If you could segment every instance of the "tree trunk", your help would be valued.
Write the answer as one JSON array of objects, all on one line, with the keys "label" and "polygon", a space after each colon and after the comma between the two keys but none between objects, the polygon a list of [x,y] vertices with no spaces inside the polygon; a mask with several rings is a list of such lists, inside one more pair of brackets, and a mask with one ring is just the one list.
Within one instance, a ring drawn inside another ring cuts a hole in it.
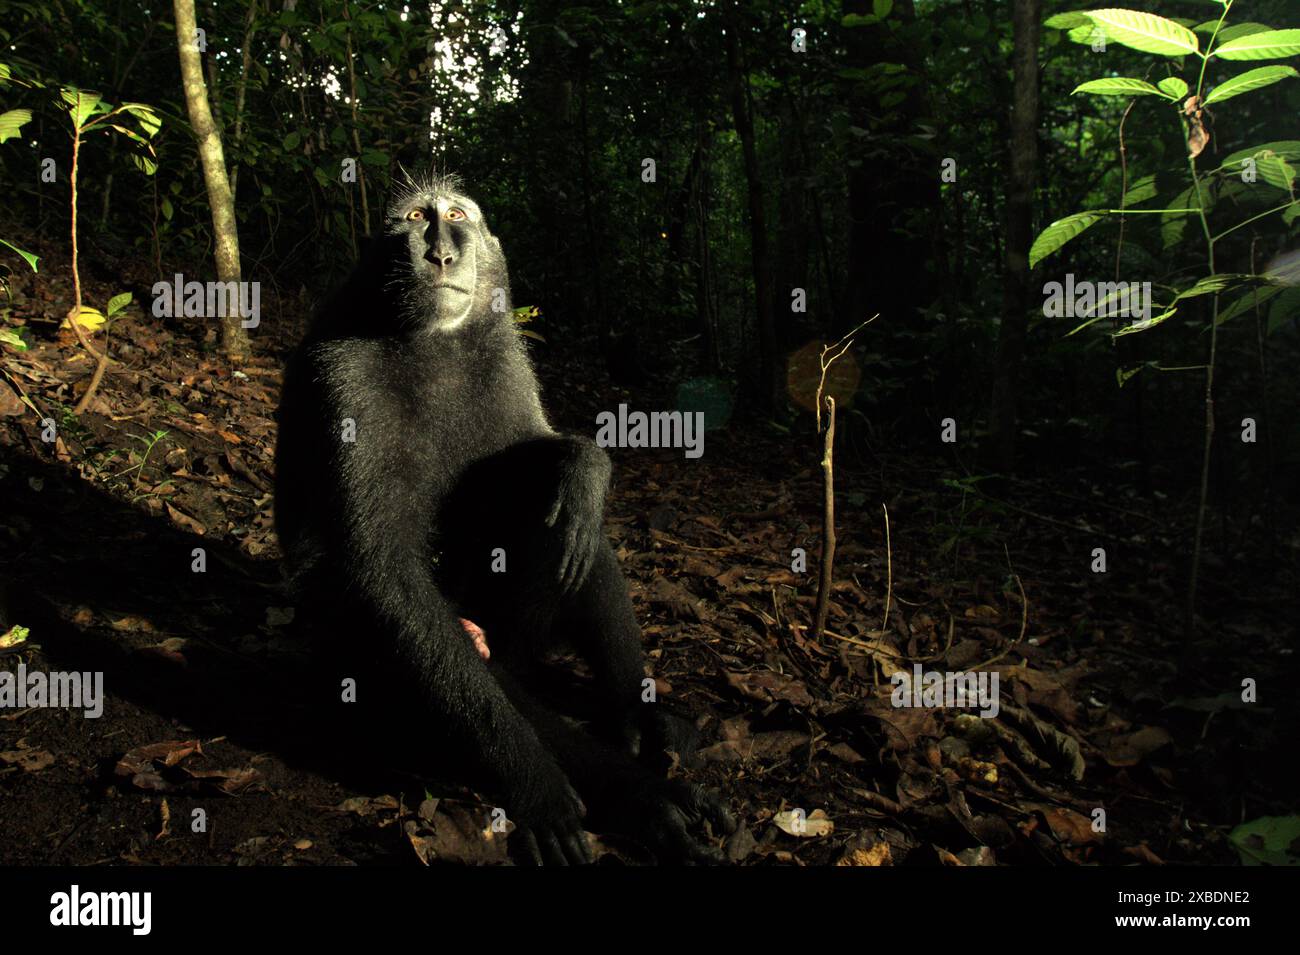
[{"label": "tree trunk", "polygon": [[752,373],[748,376],[758,407],[766,414],[773,414],[778,407],[779,383],[777,376],[777,352],[771,276],[765,218],[765,202],[756,149],[751,106],[739,41],[739,17],[731,16],[726,27],[727,72],[735,127],[742,146],[748,194],[751,259],[754,282],[759,356],[757,381]]},{"label": "tree trunk", "polygon": [[71,233],[71,258],[74,292],[74,305],[68,316],[72,328],[81,345],[96,361],[96,365],[86,389],[73,409],[73,415],[79,415],[87,409],[103,378],[110,360],[107,353],[107,332],[105,336],[105,350],[101,352],[92,345],[81,324],[80,316],[82,297],[78,257],[78,183],[81,130],[75,118],[77,113],[73,111],[74,120],[72,164],[70,174]]},{"label": "tree trunk", "polygon": [[1032,238],[1032,211],[1038,158],[1037,131],[1039,119],[1037,50],[1040,32],[1041,0],[1013,0],[1014,91],[1010,123],[1010,173],[1007,187],[1003,303],[994,371],[990,425],[996,466],[1004,471],[1014,470],[1017,423],[1016,386],[1025,346],[1031,293],[1028,254]]},{"label": "tree trunk", "polygon": [[[558,222],[572,214],[572,200],[561,200],[560,193],[573,187],[569,179],[561,183],[552,170],[580,168],[575,146],[579,131],[575,127],[573,50],[550,25],[557,23],[563,8],[559,0],[540,0],[529,7],[533,24],[537,25],[529,39],[529,62],[520,70],[519,111],[529,148],[520,157],[526,180],[543,184],[529,193],[525,210],[520,214],[537,222]],[[550,237],[552,254],[533,277],[534,302],[540,306],[552,331],[580,327],[591,331],[604,318],[592,315],[579,266],[585,266],[583,243],[586,233],[577,229],[559,229]]]},{"label": "tree trunk", "polygon": [[702,352],[708,372],[715,375],[721,372],[721,357],[718,345],[717,316],[714,308],[712,262],[708,227],[710,195],[709,142],[706,125],[701,120],[697,128],[697,144],[693,159],[694,174],[691,178],[688,217],[694,236],[694,266],[698,323],[702,338]]},{"label": "tree trunk", "polygon": [[[196,139],[212,214],[215,245],[215,262],[219,280],[223,282],[240,282],[241,274],[237,229],[233,199],[221,142],[211,111],[203,78],[199,52],[195,43],[196,18],[194,0],[174,0],[174,12],[180,65],[188,114]],[[222,348],[227,357],[237,361],[248,357],[250,349],[247,336],[236,307],[231,314],[222,316]]]},{"label": "tree trunk", "polygon": [[[929,154],[908,148],[900,143],[920,132],[920,126],[933,112],[926,95],[924,54],[913,45],[896,40],[893,33],[863,28],[845,29],[846,67],[868,69],[882,61],[902,63],[919,81],[910,87],[902,104],[884,107],[880,95],[861,80],[847,81],[844,91],[853,125],[868,133],[850,153],[858,162],[847,170],[849,229],[847,256],[847,279],[839,309],[831,325],[831,338],[839,337],[877,313],[894,327],[924,331],[919,310],[939,295],[937,279],[931,273],[941,208],[937,160]],[[913,0],[898,0],[889,16],[890,21],[910,23],[916,18]],[[872,0],[844,0],[844,13],[872,14]],[[879,175],[880,161],[868,156],[868,149],[889,148],[889,177]],[[929,356],[918,343],[916,352],[896,354],[905,361],[928,362]],[[924,402],[918,393],[911,393],[907,404],[919,408]]]},{"label": "tree trunk", "polygon": [[808,173],[801,144],[803,136],[801,119],[788,87],[778,104],[781,127],[784,131],[778,147],[780,178],[778,190],[778,221],[775,225],[776,247],[779,251],[775,265],[777,280],[773,296],[775,306],[781,317],[776,323],[778,348],[785,355],[804,343],[799,335],[809,335],[807,314],[791,313],[792,289],[803,288],[812,314],[825,316],[825,309],[817,307],[810,281],[809,261],[811,246],[810,229],[815,221],[809,200]]},{"label": "tree trunk", "polygon": [[347,55],[352,132],[351,132],[357,164],[357,184],[360,194],[363,223],[363,235],[368,238],[371,236],[370,213],[366,188],[366,178],[361,160],[362,150],[358,126],[358,101],[354,63],[355,59],[352,40],[351,19],[346,1],[343,6],[344,18],[350,22],[347,37]]},{"label": "tree trunk", "polygon": [[256,17],[261,0],[249,0],[249,8],[246,20],[242,48],[241,70],[236,91],[235,115],[233,141],[236,148],[236,162],[232,163],[230,178],[232,199],[237,197],[237,184],[239,171],[238,160],[238,147],[242,144],[244,113],[248,81],[252,62],[252,54],[251,47],[256,26]]}]

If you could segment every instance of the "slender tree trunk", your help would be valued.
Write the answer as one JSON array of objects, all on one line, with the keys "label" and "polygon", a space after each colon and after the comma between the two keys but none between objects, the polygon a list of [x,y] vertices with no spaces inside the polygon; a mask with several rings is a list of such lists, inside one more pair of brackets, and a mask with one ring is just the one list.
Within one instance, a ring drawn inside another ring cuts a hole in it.
[{"label": "slender tree trunk", "polygon": [[358,123],[358,103],[352,38],[351,17],[346,1],[343,6],[344,18],[350,23],[347,35],[347,59],[349,83],[352,131],[351,132],[357,164],[357,183],[359,191],[363,222],[363,236],[371,237],[370,213],[366,189],[366,179],[361,161],[361,147]]},{"label": "slender tree trunk", "polygon": [[821,464],[823,472],[823,543],[820,564],[813,637],[815,641],[820,641],[824,632],[829,609],[830,597],[833,581],[834,556],[837,542],[835,532],[833,454],[835,436],[836,408],[834,397],[826,396],[825,401],[828,417]]},{"label": "slender tree trunk", "polygon": [[708,149],[709,143],[705,125],[701,122],[697,130],[697,143],[693,161],[696,170],[692,178],[688,214],[695,240],[695,270],[697,315],[702,338],[702,354],[709,372],[716,375],[721,369],[721,360],[717,338],[717,321],[712,292],[713,280],[708,228],[709,182],[710,178]]},{"label": "slender tree trunk", "polygon": [[113,137],[110,141],[108,149],[108,170],[106,174],[101,198],[102,202],[100,211],[99,226],[101,231],[107,231],[111,209],[112,193],[114,178],[113,170],[116,166],[119,152],[117,138]]},{"label": "slender tree trunk", "polygon": [[69,314],[70,324],[79,342],[96,363],[88,386],[73,409],[73,415],[81,415],[90,404],[103,378],[110,360],[107,353],[107,340],[103,352],[96,349],[91,343],[81,324],[80,315],[82,303],[82,293],[79,272],[78,214],[78,191],[79,157],[81,141],[81,128],[77,126],[76,109],[72,113],[74,125],[73,136],[73,155],[70,175],[71,229],[72,244],[71,257],[74,291],[74,305]]},{"label": "slender tree trunk", "polygon": [[[560,168],[576,168],[581,159],[575,155],[574,84],[573,51],[556,30],[546,26],[535,30],[529,39],[529,62],[520,69],[520,114],[529,146],[520,157],[532,179],[551,185],[531,192],[528,197],[528,214],[537,221],[555,222],[572,212],[572,207],[563,207],[558,194],[561,190],[549,170]],[[584,326],[591,328],[604,320],[589,313],[578,271],[586,241],[585,230],[558,230],[553,237],[552,254],[538,276],[540,288],[538,303],[546,314],[549,310],[552,328]],[[556,24],[563,8],[559,0],[539,0],[529,7],[534,25]]]},{"label": "slender tree trunk", "polygon": [[[249,9],[245,24],[245,30],[242,45],[242,55],[241,70],[236,90],[235,116],[233,132],[233,142],[237,151],[242,142],[244,113],[248,79],[251,68],[252,53],[251,47],[256,27],[256,18],[261,0],[249,0]],[[237,197],[237,185],[239,170],[238,159],[231,164],[230,178],[232,199]]]},{"label": "slender tree trunk", "polygon": [[[199,52],[195,43],[196,18],[194,0],[174,0],[174,12],[180,64],[188,115],[195,134],[213,219],[216,267],[219,280],[223,282],[240,282],[241,274],[237,227],[230,181],[227,173],[222,145],[211,111],[203,78]],[[237,361],[247,358],[250,351],[248,339],[236,307],[232,313],[222,317],[222,348],[227,357]]]},{"label": "slender tree trunk", "polygon": [[584,226],[587,245],[588,287],[587,300],[597,316],[602,345],[606,350],[613,346],[613,338],[617,332],[611,310],[606,308],[603,278],[602,258],[605,245],[595,209],[588,110],[588,70],[585,61],[579,78],[579,136],[581,156],[580,168]]},{"label": "slender tree trunk", "polygon": [[[934,259],[936,225],[941,211],[938,162],[928,154],[908,149],[904,144],[934,114],[926,94],[924,54],[913,44],[899,41],[897,25],[891,30],[848,28],[842,34],[847,56],[843,66],[866,69],[882,61],[902,63],[919,80],[908,89],[903,103],[883,109],[880,94],[860,80],[845,81],[843,89],[847,109],[854,125],[869,133],[857,142],[854,158],[860,161],[846,170],[849,224],[846,277],[841,305],[832,322],[832,337],[840,336],[877,312],[895,327],[923,332],[920,309],[939,296],[939,287],[928,271]],[[904,26],[916,20],[913,0],[896,0],[888,22]],[[872,14],[872,0],[843,0],[844,14]],[[889,177],[879,176],[879,161],[869,157],[868,149],[888,149]],[[920,345],[894,356],[912,362],[929,361],[929,356]],[[916,387],[910,387],[905,400],[918,409],[924,400]]]},{"label": "slender tree trunk", "polygon": [[810,285],[809,261],[811,248],[810,227],[814,220],[809,200],[808,173],[800,143],[803,137],[801,120],[789,92],[780,99],[778,106],[781,127],[784,131],[779,144],[780,182],[778,188],[778,221],[774,227],[776,246],[780,251],[774,264],[777,274],[777,282],[774,294],[774,306],[781,317],[776,323],[778,350],[786,354],[803,342],[795,340],[799,331],[796,321],[802,324],[807,315],[791,314],[791,291],[796,288],[803,288],[815,315],[825,311],[816,307],[816,299]]},{"label": "slender tree trunk", "polygon": [[751,243],[751,259],[754,282],[759,354],[758,380],[754,389],[758,405],[767,414],[773,414],[778,407],[779,381],[777,375],[777,351],[771,275],[765,217],[765,201],[756,148],[752,111],[739,40],[739,17],[731,15],[726,27],[727,72],[735,127],[741,141],[748,192],[749,220]]},{"label": "slender tree trunk", "polygon": [[[818,239],[819,262],[825,300],[834,304],[841,301],[831,262],[829,234],[825,224],[821,200],[815,189],[809,189],[808,200],[812,215],[814,232]],[[809,153],[808,140],[801,121],[796,139],[802,155],[803,170],[812,170],[814,166]],[[800,104],[796,102],[793,108],[802,116]]]},{"label": "slender tree trunk", "polygon": [[1032,211],[1038,159],[1037,130],[1039,119],[1037,50],[1040,32],[1041,0],[1013,0],[1014,91],[1010,123],[1010,173],[1007,194],[1003,306],[997,346],[991,404],[991,428],[996,466],[1005,471],[1014,470],[1017,423],[1016,402],[1017,379],[1024,353],[1030,303],[1030,276],[1028,254],[1032,238]]}]

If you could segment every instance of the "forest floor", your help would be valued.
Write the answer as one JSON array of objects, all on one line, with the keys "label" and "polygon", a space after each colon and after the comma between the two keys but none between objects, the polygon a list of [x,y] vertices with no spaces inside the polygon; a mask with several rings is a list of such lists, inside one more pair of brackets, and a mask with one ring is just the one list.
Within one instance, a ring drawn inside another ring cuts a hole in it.
[{"label": "forest floor", "polygon": [[[1241,822],[1295,810],[1285,789],[1299,721],[1284,688],[1294,684],[1295,541],[1285,562],[1211,558],[1200,609],[1214,645],[1185,654],[1178,617],[1187,550],[1184,507],[1098,485],[1083,472],[1061,472],[982,493],[942,460],[844,447],[837,472],[839,545],[828,633],[811,638],[822,495],[817,438],[739,426],[709,433],[703,458],[687,461],[679,451],[618,450],[607,527],[622,560],[661,695],[698,715],[704,741],[693,762],[673,770],[722,792],[744,826],[725,846],[739,864],[1095,864],[1234,863],[1240,856],[1228,834]],[[50,707],[0,712],[0,864],[404,864],[501,861],[501,841],[482,837],[482,794],[385,764],[385,743],[415,752],[419,730],[404,728],[389,741],[349,737],[314,719],[294,684],[304,655],[279,586],[270,488],[283,346],[267,347],[233,375],[193,328],[130,311],[112,330],[116,365],[86,415],[69,414],[91,364],[53,325],[64,290],[22,296],[8,312],[38,330],[29,352],[4,351],[0,392],[0,569],[13,623],[30,628],[26,642],[2,651],[2,667],[105,672],[103,716]],[[596,412],[618,406],[664,407],[592,379],[592,362],[536,344],[547,404],[558,427],[591,433]],[[892,706],[890,674],[919,665],[940,672],[979,670],[999,674],[1002,706],[996,719],[972,719],[972,710]],[[602,862],[640,861],[637,846],[601,841]],[[1241,702],[1242,678],[1257,678],[1263,704]],[[1107,547],[1111,572],[1091,573],[1092,547]],[[40,417],[57,421],[57,441],[42,441]],[[808,551],[808,572],[791,571],[791,551]],[[206,572],[193,573],[194,548],[206,549]],[[191,831],[201,808],[207,831]]]}]

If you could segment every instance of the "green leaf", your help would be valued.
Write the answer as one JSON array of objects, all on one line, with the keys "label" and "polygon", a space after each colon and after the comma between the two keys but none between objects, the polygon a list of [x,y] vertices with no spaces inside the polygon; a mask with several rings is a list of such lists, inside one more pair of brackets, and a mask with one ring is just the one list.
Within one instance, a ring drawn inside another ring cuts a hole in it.
[{"label": "green leaf", "polygon": [[1279,328],[1289,322],[1294,322],[1300,314],[1300,287],[1293,286],[1285,289],[1274,301],[1269,313],[1269,321],[1266,333],[1271,334]]},{"label": "green leaf", "polygon": [[1215,323],[1220,325],[1244,313],[1252,312],[1257,304],[1263,304],[1281,292],[1283,287],[1278,285],[1269,285],[1250,290],[1220,310]]},{"label": "green leaf", "polygon": [[[1272,28],[1264,24],[1253,22],[1245,22],[1226,27],[1217,34],[1217,42],[1223,44],[1235,39],[1256,33],[1270,31]],[[1219,21],[1210,21],[1211,25]]]},{"label": "green leaf", "polygon": [[0,327],[0,344],[4,344],[9,345],[19,351],[24,351],[28,350],[28,344],[22,337],[22,330]]},{"label": "green leaf", "polygon": [[119,108],[123,111],[133,115],[146,135],[151,138],[161,129],[162,121],[153,107],[144,104],[131,102],[133,103],[123,103]]},{"label": "green leaf", "polygon": [[1178,101],[1185,97],[1189,88],[1187,83],[1179,77],[1166,77],[1158,82],[1158,86],[1161,92],[1172,100]]},{"label": "green leaf", "polygon": [[1148,175],[1133,181],[1124,195],[1122,201],[1122,208],[1130,208],[1153,197],[1157,194],[1156,175]]},{"label": "green leaf", "polygon": [[893,0],[873,0],[873,12],[877,17],[884,18],[888,17],[893,8]]},{"label": "green leaf", "polygon": [[1115,332],[1113,337],[1117,337],[1149,330],[1166,321],[1178,312],[1176,308],[1171,308],[1160,315],[1134,323]]},{"label": "green leaf", "polygon": [[1116,375],[1117,387],[1122,389],[1127,382],[1137,374],[1146,368],[1149,363],[1145,363],[1128,369],[1121,367],[1116,367]]},{"label": "green leaf", "polygon": [[38,272],[37,263],[40,257],[19,248],[6,240],[0,238],[0,244],[5,246],[20,255],[29,265],[34,272]]},{"label": "green leaf", "polygon": [[1286,192],[1291,192],[1296,178],[1296,168],[1276,154],[1267,153],[1257,158],[1257,170],[1259,175],[1266,183]]},{"label": "green leaf", "polygon": [[0,143],[19,136],[21,127],[32,119],[32,111],[25,109],[16,109],[0,114]]},{"label": "green leaf", "polygon": [[[1130,315],[1143,308],[1140,300],[1141,288],[1135,288],[1137,283],[1121,282],[1098,282],[1095,291],[1102,296],[1089,307],[1085,307],[1077,314],[1082,317],[1095,315],[1102,318],[1122,315]],[[1109,287],[1105,295],[1100,294]],[[1086,326],[1079,326],[1075,331]]]},{"label": "green leaf", "polygon": [[1080,26],[1087,25],[1091,23],[1086,13],[1080,12],[1064,12],[1048,18],[1043,25],[1049,28],[1060,30],[1070,30]]},{"label": "green leaf", "polygon": [[286,135],[283,141],[283,148],[287,151],[295,150],[298,146],[301,140],[301,134],[297,131],[293,131]]},{"label": "green leaf", "polygon": [[169,221],[173,218],[174,212],[174,208],[169,198],[163,197],[160,202],[160,209],[165,220]]},{"label": "green leaf", "polygon": [[1074,89],[1071,94],[1086,93],[1097,95],[1122,95],[1126,96],[1149,95],[1161,95],[1159,90],[1151,84],[1139,79],[1118,77],[1092,80],[1081,84]]},{"label": "green leaf", "polygon": [[1286,29],[1284,30],[1271,30],[1255,33],[1227,42],[1213,51],[1213,55],[1228,60],[1262,60],[1289,57],[1300,53],[1300,29]]},{"label": "green leaf", "polygon": [[1090,21],[1086,22],[1067,31],[1067,36],[1070,41],[1077,44],[1091,46],[1098,37],[1104,38],[1105,34],[1102,29]]},{"label": "green leaf", "polygon": [[1087,17],[1106,33],[1107,37],[1122,45],[1145,52],[1168,56],[1182,56],[1199,51],[1199,40],[1192,31],[1171,20],[1143,12],[1123,9],[1105,9],[1086,12]]},{"label": "green leaf", "polygon": [[1222,273],[1205,277],[1197,282],[1192,286],[1176,295],[1174,301],[1223,291],[1229,288],[1256,278],[1252,276],[1232,273]]},{"label": "green leaf", "polygon": [[133,164],[147,175],[153,175],[157,170],[157,163],[152,159],[146,156],[134,153],[131,157]]},{"label": "green leaf", "polygon": [[1053,222],[1035,239],[1029,254],[1029,265],[1031,269],[1045,257],[1057,251],[1092,225],[1107,215],[1105,211],[1097,210],[1078,213]]},{"label": "green leaf", "polygon": [[841,25],[846,28],[850,28],[873,25],[880,22],[880,18],[873,14],[863,14],[851,13],[846,15],[842,18]]},{"label": "green leaf", "polygon": [[[1163,248],[1169,249],[1182,240],[1191,213],[1179,212],[1167,212],[1161,216],[1161,231]],[[1197,205],[1197,194],[1194,186],[1190,186],[1175,196],[1166,209],[1170,210],[1193,208]],[[1212,206],[1212,199],[1207,190],[1207,200]]]},{"label": "green leaf", "polygon": [[[1300,165],[1300,142],[1290,141],[1280,141],[1239,151],[1227,157],[1218,171],[1227,173],[1231,177],[1240,176],[1244,170],[1244,162],[1254,159],[1256,173],[1266,183],[1289,193],[1296,178],[1296,165]],[[1230,177],[1228,185],[1234,184]]]},{"label": "green leaf", "polygon": [[1297,839],[1300,839],[1300,816],[1262,817],[1240,825],[1229,833],[1228,839],[1238,851],[1244,865],[1300,865],[1300,855],[1295,848]]},{"label": "green leaf", "polygon": [[1239,150],[1229,155],[1224,161],[1220,169],[1235,173],[1239,172],[1242,160],[1249,158],[1257,158],[1262,153],[1269,152],[1291,161],[1300,160],[1300,141],[1275,141]]},{"label": "green leaf", "polygon": [[1228,79],[1214,88],[1204,100],[1204,105],[1225,100],[1234,96],[1273,84],[1287,77],[1300,76],[1299,72],[1293,67],[1281,65],[1273,65],[1254,69]]},{"label": "green leaf", "polygon": [[131,303],[133,296],[131,292],[125,292],[114,296],[108,301],[105,312],[106,316],[110,318],[119,312],[129,304]]},{"label": "green leaf", "polygon": [[61,97],[67,105],[76,128],[80,129],[94,112],[95,108],[102,100],[102,94],[89,91],[83,91],[65,87],[60,90]]}]

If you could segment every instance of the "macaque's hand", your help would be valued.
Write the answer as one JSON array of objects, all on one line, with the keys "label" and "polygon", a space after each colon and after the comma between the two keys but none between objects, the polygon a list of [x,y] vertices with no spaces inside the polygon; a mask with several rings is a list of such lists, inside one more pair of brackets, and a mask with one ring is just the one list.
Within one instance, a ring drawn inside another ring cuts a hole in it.
[{"label": "macaque's hand", "polygon": [[546,526],[555,530],[560,548],[557,579],[563,591],[569,593],[576,591],[585,580],[594,560],[594,555],[603,535],[603,493],[599,493],[578,475],[570,474],[561,483],[554,503],[546,519]]}]

